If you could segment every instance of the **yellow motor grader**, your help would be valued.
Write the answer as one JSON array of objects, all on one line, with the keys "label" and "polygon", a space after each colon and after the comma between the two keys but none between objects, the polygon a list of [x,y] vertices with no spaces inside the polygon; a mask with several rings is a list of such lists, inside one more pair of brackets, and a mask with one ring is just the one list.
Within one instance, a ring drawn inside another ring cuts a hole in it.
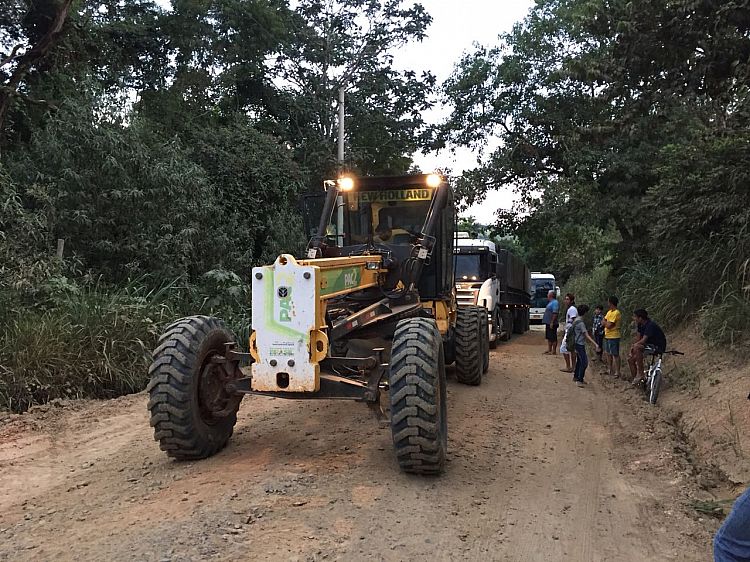
[{"label": "yellow motor grader", "polygon": [[393,441],[399,465],[405,472],[439,474],[445,467],[447,440],[446,365],[454,362],[457,381],[477,386],[488,366],[489,341],[486,309],[479,307],[456,307],[454,261],[455,211],[452,188],[442,176],[431,174],[390,177],[345,177],[325,182],[321,217],[303,260],[284,253],[271,265],[252,269],[252,327],[248,355],[237,350],[234,336],[219,319],[202,316],[183,318],[167,328],[154,351],[149,383],[151,424],[162,449],[177,460],[206,458],[222,449],[232,434],[240,401],[247,394],[296,399],[347,399],[363,402],[380,410],[381,393],[387,392]]}]

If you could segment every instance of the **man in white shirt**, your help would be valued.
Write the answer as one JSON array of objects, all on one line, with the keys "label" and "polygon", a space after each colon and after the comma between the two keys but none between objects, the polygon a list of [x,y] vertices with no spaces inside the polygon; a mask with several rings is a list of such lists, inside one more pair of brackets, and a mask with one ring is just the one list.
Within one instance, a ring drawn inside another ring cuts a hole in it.
[{"label": "man in white shirt", "polygon": [[[565,325],[565,335],[572,326],[572,323],[579,314],[575,305],[575,296],[571,293],[567,293],[564,298],[564,302],[567,307]],[[566,338],[564,334],[560,350],[563,355],[566,363],[566,368],[560,371],[571,373],[574,372],[576,364],[576,355],[575,350],[568,350],[566,344]]]}]

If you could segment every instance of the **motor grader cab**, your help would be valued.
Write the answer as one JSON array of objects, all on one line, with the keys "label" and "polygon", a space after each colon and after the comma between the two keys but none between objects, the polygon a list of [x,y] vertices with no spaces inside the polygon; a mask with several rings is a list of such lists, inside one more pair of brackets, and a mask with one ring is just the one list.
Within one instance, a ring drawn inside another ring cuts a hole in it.
[{"label": "motor grader cab", "polygon": [[363,402],[380,410],[381,394],[387,391],[393,440],[399,465],[407,472],[433,474],[444,470],[447,442],[446,365],[455,362],[458,381],[478,385],[488,365],[487,314],[478,307],[456,308],[454,264],[455,211],[452,190],[443,177],[433,174],[392,177],[344,178],[325,182],[324,200],[315,235],[310,240],[304,260],[284,253],[271,265],[252,269],[252,328],[247,355],[236,350],[234,337],[218,319],[199,316],[185,318],[168,327],[155,351],[149,386],[151,421],[161,448],[176,459],[204,458],[221,450],[231,436],[241,398],[246,394],[298,399],[349,399]]}]

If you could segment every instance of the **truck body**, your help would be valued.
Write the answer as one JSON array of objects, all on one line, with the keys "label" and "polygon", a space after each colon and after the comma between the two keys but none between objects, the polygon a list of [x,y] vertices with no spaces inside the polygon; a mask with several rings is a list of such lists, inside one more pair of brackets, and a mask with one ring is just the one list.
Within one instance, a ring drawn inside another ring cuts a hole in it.
[{"label": "truck body", "polygon": [[507,250],[497,248],[492,241],[479,238],[472,238],[469,233],[459,232],[455,242],[456,278],[457,299],[459,306],[479,305],[486,308],[489,322],[489,339],[492,346],[496,345],[497,341],[510,339],[512,333],[523,333],[528,330],[528,314],[530,303],[530,277],[528,268],[522,260]]},{"label": "truck body", "polygon": [[556,284],[555,276],[549,273],[531,272],[531,296],[530,319],[530,323],[541,323],[548,301],[547,297],[550,290],[555,291],[557,297],[559,297],[559,288]]}]

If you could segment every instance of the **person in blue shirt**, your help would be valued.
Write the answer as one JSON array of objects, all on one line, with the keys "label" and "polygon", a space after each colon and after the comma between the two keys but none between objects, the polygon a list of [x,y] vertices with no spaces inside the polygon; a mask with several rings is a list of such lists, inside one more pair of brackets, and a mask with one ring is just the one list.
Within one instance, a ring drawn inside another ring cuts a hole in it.
[{"label": "person in blue shirt", "polygon": [[556,298],[556,293],[553,289],[548,292],[548,301],[543,318],[543,322],[545,325],[545,338],[547,342],[548,348],[545,354],[555,355],[557,348],[557,335],[559,324],[558,320],[560,305]]},{"label": "person in blue shirt", "polygon": [[714,562],[750,562],[750,488],[737,499],[731,512],[715,536],[714,541]]}]

